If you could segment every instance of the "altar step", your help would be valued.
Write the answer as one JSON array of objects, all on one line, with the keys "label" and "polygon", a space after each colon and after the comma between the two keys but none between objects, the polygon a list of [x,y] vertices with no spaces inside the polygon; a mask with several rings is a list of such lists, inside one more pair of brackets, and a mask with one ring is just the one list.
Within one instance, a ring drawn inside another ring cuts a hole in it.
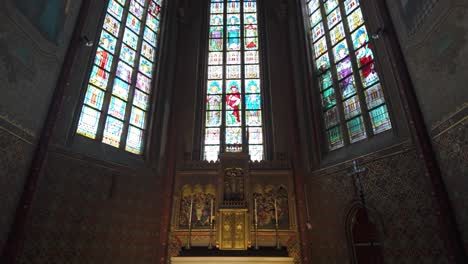
[{"label": "altar step", "polygon": [[195,263],[205,264],[251,264],[249,263],[256,264],[293,264],[294,262],[293,257],[171,257],[171,264],[197,264]]}]

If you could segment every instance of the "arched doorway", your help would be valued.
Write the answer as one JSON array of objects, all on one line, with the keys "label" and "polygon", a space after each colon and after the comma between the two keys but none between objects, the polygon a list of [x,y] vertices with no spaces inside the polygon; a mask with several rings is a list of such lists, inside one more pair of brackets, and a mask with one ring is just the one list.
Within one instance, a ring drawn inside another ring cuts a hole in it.
[{"label": "arched doorway", "polygon": [[354,214],[351,215],[351,221],[348,221],[348,231],[351,248],[352,246],[353,258],[353,263],[360,264],[379,264],[383,262],[382,246],[379,239],[379,233],[376,226],[369,218],[367,212],[364,208],[360,207],[355,209]]}]

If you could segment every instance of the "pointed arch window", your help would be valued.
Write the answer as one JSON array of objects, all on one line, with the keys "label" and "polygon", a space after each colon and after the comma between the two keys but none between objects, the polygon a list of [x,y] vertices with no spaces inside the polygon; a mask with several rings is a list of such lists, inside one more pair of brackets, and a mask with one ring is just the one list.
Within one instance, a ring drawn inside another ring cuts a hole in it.
[{"label": "pointed arch window", "polygon": [[262,160],[264,156],[264,136],[262,102],[262,89],[260,73],[259,47],[257,21],[257,4],[255,0],[212,0],[210,5],[207,78],[205,94],[204,129],[204,159],[210,161],[217,160],[219,152],[242,152],[249,153],[252,160]]},{"label": "pointed arch window", "polygon": [[76,132],[81,135],[136,154],[141,154],[147,127],[148,113],[156,62],[156,52],[159,35],[162,0],[109,0],[98,43],[89,77]]},{"label": "pointed arch window", "polygon": [[334,150],[391,129],[392,127],[377,67],[374,60],[374,50],[371,43],[360,5],[359,0],[307,0],[308,27],[315,72],[321,99],[321,107],[329,150]]}]

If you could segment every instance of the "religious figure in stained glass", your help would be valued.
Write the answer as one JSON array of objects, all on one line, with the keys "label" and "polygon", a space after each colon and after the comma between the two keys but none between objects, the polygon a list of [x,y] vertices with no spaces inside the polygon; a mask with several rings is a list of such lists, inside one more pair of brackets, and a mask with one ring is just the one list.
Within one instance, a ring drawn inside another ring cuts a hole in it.
[{"label": "religious figure in stained glass", "polygon": [[[242,1],[212,0],[210,7],[209,43],[206,96],[205,100],[204,159],[211,160],[216,160],[220,152],[249,152],[252,160],[263,160],[263,134],[261,112],[260,76],[256,5],[256,1]],[[252,134],[251,141],[245,140],[248,136]],[[245,115],[246,120],[242,120]]]},{"label": "religious figure in stained glass", "polygon": [[[111,146],[124,149],[129,152],[136,154],[141,154],[143,146],[143,138],[146,128],[146,121],[154,69],[153,63],[156,49],[160,22],[161,0],[149,0],[149,6],[145,5],[148,1],[140,0],[109,0],[96,52],[94,56],[94,63],[90,74],[85,98],[83,102],[81,114],[77,129],[77,133],[89,138],[96,139],[98,134],[102,135],[102,142]],[[107,108],[107,113],[100,112]],[[105,122],[99,121],[105,118]],[[117,63],[112,61],[117,59]],[[122,142],[125,137],[126,141]]]}]

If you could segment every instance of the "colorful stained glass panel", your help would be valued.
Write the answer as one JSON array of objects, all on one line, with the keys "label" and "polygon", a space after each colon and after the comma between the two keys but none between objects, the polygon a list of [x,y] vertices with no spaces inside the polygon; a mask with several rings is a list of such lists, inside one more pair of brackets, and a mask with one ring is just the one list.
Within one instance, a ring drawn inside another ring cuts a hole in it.
[{"label": "colorful stained glass panel", "polygon": [[205,146],[204,147],[204,159],[208,161],[214,161],[218,160],[219,150],[219,146],[213,146],[207,145]]},{"label": "colorful stained glass panel", "polygon": [[148,13],[157,18],[161,17],[160,16],[161,11],[161,7],[159,5],[152,1],[150,1],[148,12]]},{"label": "colorful stained glass panel", "polygon": [[330,108],[336,105],[336,98],[335,93],[333,87],[326,90],[322,93],[322,106],[325,110]]},{"label": "colorful stained glass panel", "polygon": [[332,150],[338,149],[344,145],[344,143],[341,131],[340,126],[336,126],[327,131],[327,136],[329,144],[329,149]]},{"label": "colorful stained glass panel", "polygon": [[226,128],[226,144],[241,144],[242,142],[242,135],[241,128]]},{"label": "colorful stained glass panel", "polygon": [[143,57],[140,57],[139,66],[139,71],[151,78],[152,76],[153,68],[153,64],[148,60]]},{"label": "colorful stained glass panel", "polygon": [[133,33],[139,34],[141,26],[141,22],[134,16],[132,14],[128,14],[127,19],[126,26],[132,30],[135,32]]},{"label": "colorful stained glass panel", "polygon": [[143,41],[141,50],[141,54],[145,57],[151,61],[154,61],[155,49],[150,45],[147,42]]},{"label": "colorful stained glass panel", "polygon": [[233,79],[237,78],[241,78],[240,66],[238,65],[233,65],[229,66],[226,66],[226,78]]},{"label": "colorful stained glass panel", "polygon": [[250,109],[248,110],[255,109],[261,109],[261,95],[259,94],[247,94],[245,95],[246,105],[246,109]]},{"label": "colorful stained glass panel", "polygon": [[354,10],[355,8],[359,6],[359,1],[357,0],[345,0],[344,6],[345,4],[345,10],[346,14],[348,14]]},{"label": "colorful stained glass panel", "polygon": [[101,68],[107,70],[105,71],[110,71],[112,65],[113,57],[110,53],[99,47],[98,47],[95,58],[95,62],[94,63]]},{"label": "colorful stained glass panel", "polygon": [[121,20],[123,12],[123,7],[120,5],[114,0],[110,0],[109,3],[108,8],[108,12],[115,16],[118,20]]},{"label": "colorful stained glass panel", "polygon": [[341,21],[341,14],[339,9],[335,9],[334,11],[330,13],[327,17],[328,27],[330,29],[332,28]]},{"label": "colorful stained glass panel", "polygon": [[114,81],[112,92],[112,94],[126,101],[128,99],[128,95],[130,87],[130,85],[123,81],[118,78],[115,78]]},{"label": "colorful stained glass panel", "polygon": [[120,143],[120,141],[123,129],[123,122],[120,121],[112,117],[108,116],[106,122],[103,135],[103,143],[105,143],[115,147],[119,147]]},{"label": "colorful stained glass panel", "polygon": [[208,61],[209,65],[219,65],[223,64],[223,53],[221,52],[209,52],[209,57]]},{"label": "colorful stained glass panel", "polygon": [[330,37],[332,45],[334,45],[344,38],[345,37],[345,33],[343,23],[340,23],[330,31]]},{"label": "colorful stained glass panel", "polygon": [[123,43],[120,53],[120,59],[124,61],[128,64],[132,66],[134,65],[135,58],[136,54],[135,51],[124,44]]},{"label": "colorful stained glass panel", "polygon": [[260,110],[250,110],[246,111],[246,125],[251,126],[261,126],[262,124],[262,115]]},{"label": "colorful stained glass panel", "polygon": [[366,101],[368,109],[371,109],[385,102],[383,91],[380,83],[375,85],[365,90]]},{"label": "colorful stained glass panel", "polygon": [[205,126],[208,127],[219,127],[221,124],[221,111],[210,111],[206,112],[206,121]]},{"label": "colorful stained glass panel", "polygon": [[260,80],[258,79],[246,79],[245,82],[245,93],[260,93]]},{"label": "colorful stained glass panel", "polygon": [[133,49],[136,50],[137,48],[138,40],[138,36],[129,29],[127,28],[126,27],[123,38],[123,42],[129,46]]},{"label": "colorful stained glass panel", "polygon": [[117,41],[115,37],[114,37],[109,33],[105,31],[102,31],[101,34],[100,38],[99,45],[111,53],[114,54]]},{"label": "colorful stained glass panel", "polygon": [[310,17],[310,26],[311,28],[318,24],[322,19],[321,10],[318,10],[314,12]]},{"label": "colorful stained glass panel", "polygon": [[224,9],[223,7],[224,7],[223,3],[218,3],[214,2],[216,3],[211,3],[211,7],[210,12],[214,14],[217,13],[223,13]]},{"label": "colorful stained glass panel", "polygon": [[314,42],[324,35],[325,32],[322,21],[321,23],[317,24],[312,30],[312,36],[313,42]]},{"label": "colorful stained glass panel", "polygon": [[355,96],[348,99],[343,103],[345,118],[348,119],[357,115],[361,113],[361,109],[359,100],[357,96]]},{"label": "colorful stained glass panel", "polygon": [[220,142],[220,128],[209,128],[205,129],[205,144],[219,144]]},{"label": "colorful stained glass panel", "polygon": [[349,57],[348,57],[344,59],[344,60],[337,64],[336,68],[337,72],[338,78],[341,79],[348,76],[352,73],[352,66],[351,61]]},{"label": "colorful stained glass panel", "polygon": [[386,105],[383,105],[369,112],[373,130],[374,134],[375,134],[391,129],[391,124],[388,112]]},{"label": "colorful stained glass panel", "polygon": [[109,75],[106,71],[96,66],[94,66],[91,73],[89,82],[95,86],[105,90],[107,86]]},{"label": "colorful stained glass panel", "polygon": [[313,49],[315,54],[315,58],[317,58],[322,54],[327,51],[328,48],[327,47],[326,39],[327,38],[323,37],[321,39],[314,44],[314,48]]},{"label": "colorful stained glass panel", "polygon": [[138,107],[144,110],[147,110],[148,106],[149,96],[146,94],[137,89],[136,88],[133,99],[133,104]]},{"label": "colorful stained glass panel", "polygon": [[308,6],[309,14],[316,10],[320,5],[320,0],[312,0],[307,4]]},{"label": "colorful stained glass panel", "polygon": [[136,87],[149,94],[151,91],[151,80],[145,76],[140,73],[137,74]]},{"label": "colorful stained glass panel", "polygon": [[222,79],[223,75],[223,70],[222,66],[208,66],[208,78],[211,79]]},{"label": "colorful stained glass panel", "polygon": [[239,13],[240,11],[240,3],[237,1],[229,1],[227,4],[227,13]]},{"label": "colorful stained glass panel", "polygon": [[126,103],[116,97],[112,96],[110,102],[108,113],[113,116],[119,119],[123,120],[125,115],[125,111]]},{"label": "colorful stained glass panel", "polygon": [[364,87],[367,87],[373,84],[378,81],[379,81],[379,78],[377,73],[375,69],[375,62],[371,62],[363,67],[359,72],[360,72],[361,80]]},{"label": "colorful stained glass panel", "polygon": [[144,128],[145,126],[145,124],[146,112],[138,108],[134,107],[132,107],[130,119],[130,124],[134,125],[140,128]]},{"label": "colorful stained glass panel", "polygon": [[343,41],[339,43],[333,48],[335,62],[337,62],[349,55],[349,52],[348,47],[346,43],[346,41]]},{"label": "colorful stained glass panel", "polygon": [[316,60],[316,66],[318,71],[321,72],[325,72],[329,67],[330,69],[330,61],[328,55],[329,54],[324,54]]},{"label": "colorful stained glass panel", "polygon": [[89,106],[91,106],[99,110],[101,110],[103,102],[104,94],[105,93],[101,90],[91,85],[88,85],[87,91],[85,96],[84,103]]},{"label": "colorful stained glass panel", "polygon": [[153,46],[155,47],[156,45],[156,34],[152,31],[149,28],[145,27],[143,38],[147,41]]},{"label": "colorful stained glass panel", "polygon": [[347,122],[347,127],[350,140],[351,143],[353,143],[361,140],[366,138],[366,134],[364,126],[361,115],[360,117],[355,118]]},{"label": "colorful stained glass panel", "polygon": [[107,14],[104,21],[103,28],[115,36],[118,36],[120,25],[120,23],[114,18],[111,15]]},{"label": "colorful stained glass panel", "polygon": [[362,26],[353,33],[351,35],[352,40],[354,49],[356,49],[360,47],[369,41],[369,38],[365,26]]},{"label": "colorful stained glass panel", "polygon": [[116,75],[117,76],[121,79],[129,83],[131,82],[132,70],[133,72],[132,68],[123,62],[121,61],[120,60],[117,66]]},{"label": "colorful stained glass panel", "polygon": [[249,144],[262,144],[263,142],[263,137],[262,128],[260,127],[249,127],[247,128],[247,132],[248,140]]},{"label": "colorful stained glass panel", "polygon": [[221,110],[222,104],[221,106],[222,99],[221,95],[208,95],[207,98],[206,106],[207,110]]},{"label": "colorful stained glass panel", "polygon": [[325,112],[324,115],[325,125],[328,129],[329,128],[337,124],[338,122],[338,112],[337,107],[333,107]]},{"label": "colorful stained glass panel", "polygon": [[348,98],[350,96],[355,94],[356,92],[356,87],[354,77],[355,76],[351,75],[350,76],[345,78],[339,82],[339,86],[341,91],[342,99]]},{"label": "colorful stained glass panel", "polygon": [[261,145],[249,145],[249,151],[250,159],[253,161],[259,161],[263,160],[263,146]]},{"label": "colorful stained glass panel", "polygon": [[245,43],[244,41],[245,47],[245,49],[248,50],[256,50],[258,47],[258,38],[245,38]]},{"label": "colorful stained glass panel", "polygon": [[[259,65],[245,65],[245,78],[260,78],[259,69]],[[239,76],[238,78],[240,78]]]},{"label": "colorful stained glass panel", "polygon": [[147,16],[146,24],[149,28],[156,32],[158,30],[159,26],[159,21],[154,17],[150,15]]},{"label": "colorful stained glass panel", "polygon": [[256,13],[245,13],[244,16],[244,24],[257,24],[257,17]]},{"label": "colorful stained glass panel", "polygon": [[222,16],[217,14],[214,14],[210,16],[210,25],[223,25],[223,18]]},{"label": "colorful stained glass panel", "polygon": [[210,39],[209,42],[209,51],[222,51],[223,49],[223,39]]},{"label": "colorful stained glass panel", "polygon": [[141,154],[142,149],[143,135],[143,131],[139,129],[132,126],[129,126],[129,128],[128,133],[125,150],[135,154]]},{"label": "colorful stained glass panel", "polygon": [[221,94],[222,92],[222,82],[218,81],[208,81],[207,84],[208,89],[207,93],[210,94]]},{"label": "colorful stained glass panel", "polygon": [[[226,63],[229,64],[240,64],[240,52],[238,51],[230,51],[226,53]],[[222,54],[221,52],[221,56],[222,58]]]},{"label": "colorful stained glass panel", "polygon": [[78,125],[77,132],[77,133],[90,138],[94,139],[97,131],[99,121],[100,113],[100,112],[86,106],[83,106]]},{"label": "colorful stained glass panel", "polygon": [[331,12],[333,10],[338,6],[338,0],[329,0],[325,2],[325,10],[327,14]]},{"label": "colorful stained glass panel", "polygon": [[257,7],[256,2],[252,1],[245,1],[244,4],[244,12],[255,12],[257,11]]},{"label": "colorful stained glass panel", "polygon": [[352,32],[361,25],[364,24],[364,20],[363,15],[360,8],[357,9],[357,10],[350,15],[348,17],[348,23],[350,32]]},{"label": "colorful stained glass panel", "polygon": [[329,87],[333,84],[332,77],[332,75],[331,71],[326,71],[324,74],[320,75],[319,80],[319,85],[321,90],[323,90]]},{"label": "colorful stained glass panel", "polygon": [[143,13],[144,11],[143,7],[134,0],[131,0],[130,5],[130,12],[135,15],[138,19],[142,19]]},{"label": "colorful stained glass panel", "polygon": [[358,67],[361,67],[373,61],[374,60],[374,56],[372,51],[371,49],[371,45],[372,44],[368,43],[358,50],[355,52],[358,65]]},{"label": "colorful stained glass panel", "polygon": [[245,64],[258,64],[259,62],[259,55],[258,51],[245,51],[244,54],[244,59]]}]

